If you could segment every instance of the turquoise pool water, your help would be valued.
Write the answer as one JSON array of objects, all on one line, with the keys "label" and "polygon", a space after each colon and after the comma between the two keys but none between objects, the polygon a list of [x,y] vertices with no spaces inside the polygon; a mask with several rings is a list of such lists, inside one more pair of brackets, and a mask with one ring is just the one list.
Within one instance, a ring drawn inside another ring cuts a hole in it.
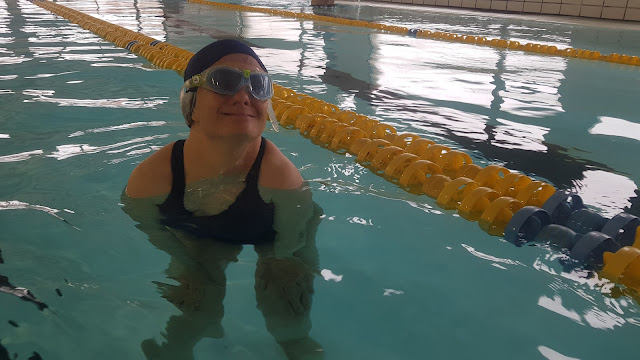
[{"label": "turquoise pool water", "polygon": [[[169,256],[154,247],[120,208],[120,193],[133,167],[154,149],[188,134],[176,100],[182,81],[174,72],[156,69],[146,61],[24,0],[0,0],[0,243],[1,255],[0,274],[14,287],[27,288],[40,303],[24,301],[0,291],[0,345],[23,360],[37,352],[44,359],[145,359],[139,345],[147,338],[160,339],[168,318],[179,312],[158,294],[152,281],[165,281]],[[240,37],[253,45],[279,84],[369,116],[471,154],[477,164],[499,164],[580,194],[590,207],[609,217],[623,210],[638,216],[640,132],[640,72],[637,67],[544,56],[378,33],[365,29],[288,19],[256,13],[242,13],[178,1],[71,1],[59,3],[192,51],[221,37]],[[316,278],[311,335],[324,347],[326,359],[575,359],[630,358],[636,355],[640,321],[640,307],[634,299],[612,295],[612,285],[582,271],[564,272],[556,251],[536,246],[517,247],[483,232],[478,226],[436,206],[431,198],[408,194],[354,162],[353,158],[324,150],[292,130],[265,132],[308,178],[325,215],[316,237],[323,272]],[[245,1],[246,6],[269,6],[454,32],[640,55],[639,29],[569,25],[482,14],[454,14],[407,8],[341,2],[334,9],[310,9],[305,1]],[[255,254],[248,246],[228,269],[223,339],[204,339],[194,348],[195,359],[285,359],[285,355],[266,330],[253,293]]]}]

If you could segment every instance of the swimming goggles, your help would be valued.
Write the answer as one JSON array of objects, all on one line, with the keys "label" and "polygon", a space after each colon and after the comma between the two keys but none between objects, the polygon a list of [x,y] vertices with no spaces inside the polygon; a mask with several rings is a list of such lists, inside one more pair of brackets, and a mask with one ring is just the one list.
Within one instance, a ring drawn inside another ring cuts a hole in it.
[{"label": "swimming goggles", "polygon": [[187,92],[192,88],[203,87],[219,94],[230,95],[234,95],[242,88],[246,86],[249,88],[249,93],[255,98],[259,100],[265,100],[270,99],[273,95],[272,79],[267,73],[253,73],[249,70],[240,70],[228,67],[221,66],[216,67],[197,75],[195,75],[187,82]]}]

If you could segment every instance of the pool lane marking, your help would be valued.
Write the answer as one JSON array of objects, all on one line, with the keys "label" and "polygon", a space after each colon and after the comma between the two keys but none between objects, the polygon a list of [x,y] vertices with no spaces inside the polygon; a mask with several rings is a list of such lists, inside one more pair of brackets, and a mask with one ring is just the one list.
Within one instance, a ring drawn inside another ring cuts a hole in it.
[{"label": "pool lane marking", "polygon": [[240,11],[265,13],[290,18],[328,22],[347,26],[362,27],[380,30],[384,32],[392,33],[419,38],[424,38],[487,46],[502,49],[517,50],[542,54],[602,61],[635,66],[640,66],[640,57],[614,53],[603,55],[599,51],[571,48],[558,49],[558,47],[533,43],[522,44],[516,41],[501,39],[489,39],[483,36],[464,35],[452,33],[408,28],[400,26],[383,24],[359,20],[355,20],[298,12],[215,2],[203,0],[186,0],[189,2],[213,6]]}]

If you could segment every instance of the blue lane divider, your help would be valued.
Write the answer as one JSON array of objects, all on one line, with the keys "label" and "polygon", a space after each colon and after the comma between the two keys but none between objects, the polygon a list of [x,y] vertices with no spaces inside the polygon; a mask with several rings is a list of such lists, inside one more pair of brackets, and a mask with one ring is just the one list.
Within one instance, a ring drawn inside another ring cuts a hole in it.
[{"label": "blue lane divider", "polygon": [[547,211],[541,208],[533,206],[525,206],[516,213],[513,216],[505,228],[505,232],[504,239],[512,243],[518,247],[527,242],[533,241],[536,235],[540,232],[542,228],[551,224],[551,217]]},{"label": "blue lane divider", "polygon": [[621,246],[633,246],[635,235],[635,231],[640,225],[640,218],[634,216],[627,213],[620,213],[611,219],[602,229],[602,233],[604,233],[616,240]]},{"label": "blue lane divider", "polygon": [[128,43],[127,44],[125,47],[127,50],[131,50],[132,46],[139,43],[139,41],[133,40]]},{"label": "blue lane divider", "polygon": [[552,223],[556,224],[565,225],[572,213],[584,207],[581,197],[575,194],[568,193],[561,191],[556,191],[544,204],[542,208],[545,210],[551,215]]},{"label": "blue lane divider", "polygon": [[615,253],[624,247],[632,246],[637,239],[636,231],[640,231],[640,218],[623,212],[609,219],[585,207],[580,195],[558,191],[548,198],[542,207],[526,206],[515,213],[505,229],[504,239],[517,246],[532,242],[549,245],[568,255],[568,259],[561,260],[566,270],[581,267],[592,270],[600,270],[604,264],[603,258],[605,252]]},{"label": "blue lane divider", "polygon": [[601,268],[603,265],[603,256],[606,251],[614,253],[622,247],[609,236],[603,233],[595,231],[593,231],[586,234],[580,238],[571,251],[569,255],[572,259],[578,262],[578,265],[583,264],[590,269]]}]

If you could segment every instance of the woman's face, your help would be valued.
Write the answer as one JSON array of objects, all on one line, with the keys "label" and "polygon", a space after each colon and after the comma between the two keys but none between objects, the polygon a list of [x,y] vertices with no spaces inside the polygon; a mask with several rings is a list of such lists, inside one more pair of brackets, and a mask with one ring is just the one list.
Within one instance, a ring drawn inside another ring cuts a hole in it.
[{"label": "woman's face", "polygon": [[[261,136],[266,124],[268,116],[267,110],[268,100],[258,100],[249,94],[247,86],[243,88],[233,95],[227,95],[219,94],[205,88],[201,87],[197,89],[195,105],[192,112],[193,123],[191,127],[192,131],[202,132],[209,137],[240,137],[253,138]],[[224,66],[242,70],[264,73],[259,64],[253,57],[243,54],[230,54],[220,59],[214,66]]]}]

